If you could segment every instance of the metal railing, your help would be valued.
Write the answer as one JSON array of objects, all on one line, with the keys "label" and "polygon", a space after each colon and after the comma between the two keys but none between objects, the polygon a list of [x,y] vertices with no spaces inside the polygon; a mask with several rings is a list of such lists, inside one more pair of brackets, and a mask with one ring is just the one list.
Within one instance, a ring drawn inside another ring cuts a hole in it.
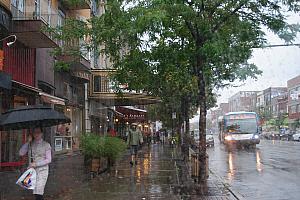
[{"label": "metal railing", "polygon": [[52,10],[54,9],[49,10],[38,8],[35,7],[31,5],[25,5],[24,12],[12,5],[11,6],[11,10],[13,18],[11,19],[16,20],[40,20],[48,26],[54,28],[58,27],[59,24],[58,23],[59,15],[57,10]]},{"label": "metal railing", "polygon": [[[100,76],[95,75],[94,77],[93,81],[93,82],[97,81],[101,82],[99,84],[99,88],[97,88],[97,92],[94,87],[94,92],[99,93],[116,93],[117,91],[114,86],[113,81],[112,82],[108,76]],[[145,94],[141,91],[129,90],[124,88],[122,89],[121,87],[121,92],[125,94]],[[96,77],[98,77],[99,78],[95,78]]]}]

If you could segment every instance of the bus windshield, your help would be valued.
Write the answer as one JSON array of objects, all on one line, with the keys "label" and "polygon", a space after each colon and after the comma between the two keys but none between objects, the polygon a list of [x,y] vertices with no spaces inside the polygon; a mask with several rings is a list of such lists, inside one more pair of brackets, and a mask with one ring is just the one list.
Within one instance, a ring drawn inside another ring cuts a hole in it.
[{"label": "bus windshield", "polygon": [[257,132],[257,122],[256,118],[245,118],[243,119],[227,119],[226,122],[226,132],[231,133],[239,133],[248,134],[252,134]]}]

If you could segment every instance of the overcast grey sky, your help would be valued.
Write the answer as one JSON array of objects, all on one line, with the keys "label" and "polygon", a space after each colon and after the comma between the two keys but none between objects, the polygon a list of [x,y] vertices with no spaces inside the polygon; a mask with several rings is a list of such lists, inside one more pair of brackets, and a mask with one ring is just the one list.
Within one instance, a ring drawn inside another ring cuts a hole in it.
[{"label": "overcast grey sky", "polygon": [[[275,47],[277,48],[255,49],[253,55],[250,61],[257,65],[259,69],[263,71],[262,75],[258,77],[257,81],[250,79],[246,81],[241,87],[232,87],[223,89],[218,91],[218,94],[221,95],[218,99],[218,104],[222,102],[227,102],[229,97],[239,91],[247,90],[254,91],[259,91],[267,88],[271,86],[286,86],[287,80],[292,78],[300,74],[300,47]],[[271,44],[282,44],[285,43],[277,37],[270,33],[268,33],[268,42]],[[300,23],[300,18],[299,14],[291,16],[288,21],[290,23]],[[300,43],[300,34],[294,42],[295,43]]]}]

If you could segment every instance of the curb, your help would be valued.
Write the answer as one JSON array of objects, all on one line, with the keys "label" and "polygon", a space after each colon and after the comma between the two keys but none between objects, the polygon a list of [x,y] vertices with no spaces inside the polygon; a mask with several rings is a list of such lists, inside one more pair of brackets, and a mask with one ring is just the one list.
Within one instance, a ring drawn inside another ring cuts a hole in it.
[{"label": "curb", "polygon": [[230,185],[228,183],[224,182],[224,180],[218,175],[210,169],[209,170],[210,174],[214,175],[218,180],[219,178],[220,183],[222,183],[225,188],[234,196],[236,200],[246,200],[246,199],[243,195],[236,191],[232,189]]}]

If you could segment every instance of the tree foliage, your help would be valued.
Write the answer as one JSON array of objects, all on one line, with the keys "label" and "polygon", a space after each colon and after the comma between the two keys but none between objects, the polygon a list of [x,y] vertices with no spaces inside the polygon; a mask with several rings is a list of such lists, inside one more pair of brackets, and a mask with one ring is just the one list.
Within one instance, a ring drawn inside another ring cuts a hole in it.
[{"label": "tree foliage", "polygon": [[93,46],[96,47],[101,44],[106,44],[100,52],[109,56],[116,71],[114,78],[117,85],[126,83],[133,90],[142,90],[169,100],[189,94],[197,98],[197,104],[200,108],[199,128],[200,132],[200,156],[202,160],[201,171],[205,170],[205,146],[206,112],[209,107],[208,101],[212,96],[214,89],[226,86],[236,80],[244,81],[249,77],[254,78],[262,72],[252,63],[248,63],[254,48],[261,47],[266,44],[265,31],[269,30],[276,34],[287,42],[292,42],[299,30],[299,26],[286,24],[287,12],[298,12],[300,8],[299,0],[170,0],[107,0],[104,15],[94,17],[89,21],[90,25],[84,32],[91,38]]}]

